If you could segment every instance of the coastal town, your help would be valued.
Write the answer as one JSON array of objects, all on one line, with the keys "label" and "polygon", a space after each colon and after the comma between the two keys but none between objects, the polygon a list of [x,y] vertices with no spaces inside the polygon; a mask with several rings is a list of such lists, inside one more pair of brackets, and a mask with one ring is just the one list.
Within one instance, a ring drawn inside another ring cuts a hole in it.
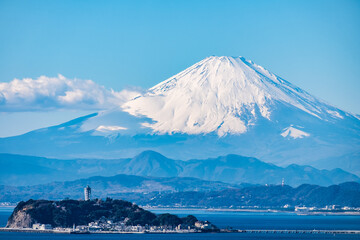
[{"label": "coastal town", "polygon": [[134,226],[132,225],[126,225],[126,221],[116,222],[103,218],[98,221],[92,222],[87,225],[83,225],[75,226],[75,225],[71,228],[66,228],[58,227],[54,228],[49,224],[33,224],[32,228],[24,228],[20,231],[33,232],[38,232],[61,233],[79,234],[92,233],[191,233],[210,232],[219,230],[213,225],[207,221],[199,221],[195,222],[195,227],[185,227],[180,224],[174,227],[172,226],[153,226],[147,225],[143,226],[139,225]]}]

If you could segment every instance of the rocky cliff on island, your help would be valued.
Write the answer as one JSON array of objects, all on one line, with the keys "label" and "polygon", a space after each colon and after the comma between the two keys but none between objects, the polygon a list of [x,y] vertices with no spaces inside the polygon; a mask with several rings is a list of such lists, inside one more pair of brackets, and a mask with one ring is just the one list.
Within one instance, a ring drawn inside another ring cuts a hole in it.
[{"label": "rocky cliff on island", "polygon": [[108,198],[105,200],[97,199],[88,201],[68,200],[57,201],[41,200],[29,200],[25,202],[21,201],[16,207],[8,220],[6,228],[32,228],[33,224],[49,224],[53,227],[71,227],[74,225],[88,225],[89,223],[98,221],[102,219],[113,222],[121,222],[126,225],[131,226],[143,226],[147,225],[152,226],[176,226],[181,225],[184,227],[195,227],[195,222],[199,221],[195,217],[190,215],[186,217],[180,218],[178,216],[170,214],[163,214],[157,215],[149,211],[143,209],[133,203],[121,200],[115,200]]}]

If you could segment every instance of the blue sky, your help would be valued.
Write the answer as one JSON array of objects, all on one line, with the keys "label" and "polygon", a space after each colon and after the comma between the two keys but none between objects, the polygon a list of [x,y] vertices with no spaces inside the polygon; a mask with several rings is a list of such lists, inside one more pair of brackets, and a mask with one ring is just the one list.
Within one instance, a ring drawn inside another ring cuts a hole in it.
[{"label": "blue sky", "polygon": [[[0,82],[8,83],[15,79],[31,78],[36,79],[41,76],[56,77],[60,74],[69,79],[89,79],[100,86],[120,92],[124,88],[140,87],[146,89],[210,55],[243,56],[266,68],[320,98],[342,109],[360,114],[360,1],[343,0],[335,1],[255,1],[98,1],[12,1],[1,0],[0,8]],[[71,108],[69,103],[42,109],[25,107],[19,110],[3,110],[0,114],[0,137],[17,134],[40,127],[55,124],[95,110],[83,104],[77,108]],[[95,102],[100,109],[102,104],[95,99],[87,99],[88,102]],[[107,92],[103,92],[104,96],[113,97]]]}]

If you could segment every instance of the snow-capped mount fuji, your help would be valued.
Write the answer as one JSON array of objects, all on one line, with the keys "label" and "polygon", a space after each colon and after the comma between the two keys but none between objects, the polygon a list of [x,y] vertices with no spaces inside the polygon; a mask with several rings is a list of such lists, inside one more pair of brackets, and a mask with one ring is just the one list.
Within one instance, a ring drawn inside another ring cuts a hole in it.
[{"label": "snow-capped mount fuji", "polygon": [[317,99],[306,92],[242,57],[209,57],[151,88],[142,96],[136,98],[123,105],[124,110],[135,116],[146,116],[156,122],[152,124],[143,124],[159,133],[178,133],[196,134],[216,132],[220,136],[228,134],[240,134],[246,132],[249,126],[256,124],[256,120],[260,117],[272,120],[271,114],[278,103],[299,109],[308,114],[324,120],[330,120],[334,118],[344,118],[339,110]]},{"label": "snow-capped mount fuji", "polygon": [[293,163],[311,165],[315,167],[331,169],[338,167],[354,173],[360,173],[360,121],[358,117],[328,104],[250,61],[242,57],[213,57],[205,59],[151,88],[115,109],[105,111],[87,116],[56,126],[38,130],[14,137],[0,139],[0,152],[60,158],[86,157],[97,158],[121,158],[134,156],[145,150],[153,150],[175,159],[207,158],[230,154],[236,154],[254,157],[283,166]]}]

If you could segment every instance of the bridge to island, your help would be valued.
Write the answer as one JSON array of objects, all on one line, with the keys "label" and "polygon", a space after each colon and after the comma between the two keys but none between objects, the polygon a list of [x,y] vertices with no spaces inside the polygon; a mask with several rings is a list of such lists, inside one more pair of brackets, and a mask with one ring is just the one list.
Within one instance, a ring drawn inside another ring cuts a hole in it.
[{"label": "bridge to island", "polygon": [[276,229],[278,230],[272,229],[253,229],[249,230],[237,230],[238,232],[249,233],[267,233],[271,234],[272,233],[291,234],[360,234],[360,230],[292,230]]}]

